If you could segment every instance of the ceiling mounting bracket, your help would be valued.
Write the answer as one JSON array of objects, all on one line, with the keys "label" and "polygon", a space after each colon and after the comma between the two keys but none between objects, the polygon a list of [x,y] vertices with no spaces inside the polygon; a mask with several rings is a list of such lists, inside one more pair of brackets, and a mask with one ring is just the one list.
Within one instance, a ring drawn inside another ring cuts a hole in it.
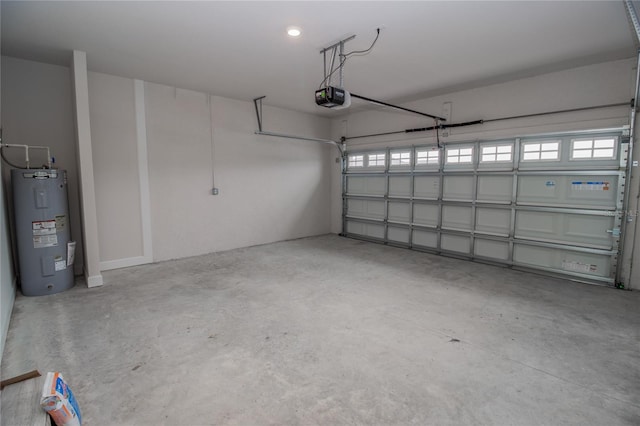
[{"label": "ceiling mounting bracket", "polygon": [[[339,64],[338,68],[339,74],[339,87],[344,88],[344,76],[343,72],[344,58],[344,44],[349,41],[355,39],[356,35],[351,35],[327,47],[320,50],[320,52],[323,56],[324,68],[323,66],[324,76],[323,83],[327,88],[330,84],[332,71],[334,68],[334,63],[338,49],[339,49],[339,54],[338,58]],[[330,62],[329,73],[327,73],[327,52],[331,51],[330,56]]]},{"label": "ceiling mounting bracket", "polygon": [[[345,54],[344,49],[345,43],[354,39],[355,35],[349,36],[331,45],[320,50],[320,52],[323,56],[323,68],[324,78],[321,83],[319,89],[315,91],[316,104],[329,108],[341,109],[348,108],[351,104],[351,98],[357,98],[372,103],[396,109],[427,117],[436,121],[436,127],[442,122],[446,121],[446,118],[418,111],[348,92],[344,88],[344,66],[347,58],[353,54],[366,54],[374,47],[380,34],[380,26],[376,30],[377,34],[372,44],[368,49],[350,52]],[[337,71],[339,72],[339,83],[337,87],[332,87],[331,82],[333,74]],[[338,62],[338,66],[333,66],[337,56]]]},{"label": "ceiling mounting bracket", "polygon": [[262,96],[254,99],[254,103],[256,114],[258,126],[259,131],[262,131],[262,100],[267,97],[266,96]]},{"label": "ceiling mounting bracket", "polygon": [[267,96],[262,96],[253,99],[258,125],[258,129],[254,134],[266,136],[300,140],[323,143],[333,145],[337,148],[342,156],[344,154],[346,147],[345,141],[337,142],[332,140],[300,136],[266,131],[263,128],[262,100]]}]

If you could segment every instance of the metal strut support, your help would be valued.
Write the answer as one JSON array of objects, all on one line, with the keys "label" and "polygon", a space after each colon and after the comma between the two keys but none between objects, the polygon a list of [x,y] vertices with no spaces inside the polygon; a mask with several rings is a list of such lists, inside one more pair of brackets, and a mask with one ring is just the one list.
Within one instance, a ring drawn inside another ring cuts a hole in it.
[{"label": "metal strut support", "polygon": [[[330,85],[332,75],[335,71],[334,66],[337,51],[339,48],[339,54],[338,58],[339,64],[337,69],[339,72],[339,87],[343,89],[344,79],[343,66],[344,48],[344,44],[349,41],[354,39],[357,36],[352,35],[320,50],[320,52],[323,56],[324,70],[323,68],[324,78],[321,85],[326,87]],[[331,58],[329,70],[327,72],[327,52],[331,51]]]},{"label": "metal strut support", "polygon": [[630,0],[625,0],[626,11],[635,32],[636,38],[636,42],[640,44],[640,24],[636,13],[635,8]]},{"label": "metal strut support", "polygon": [[259,131],[262,131],[262,100],[267,96],[262,96],[254,99],[254,103],[258,125]]},{"label": "metal strut support", "polygon": [[335,146],[339,151],[342,156],[346,148],[346,147],[344,142],[340,143],[332,140],[326,139],[306,137],[286,134],[266,131],[263,130],[262,111],[262,99],[266,98],[266,96],[262,96],[254,99],[254,103],[258,125],[258,131],[255,132],[255,134],[259,135],[292,139],[316,142],[330,144]]},{"label": "metal strut support", "polygon": [[[623,204],[623,219],[621,225],[621,231],[619,245],[619,260],[617,266],[616,276],[620,277],[622,269],[624,246],[628,230],[631,226],[630,222],[633,218],[629,212],[631,189],[631,180],[633,172],[633,154],[634,150],[636,118],[638,106],[638,98],[640,95],[640,49],[637,53],[636,77],[635,81],[634,96],[630,116],[630,133],[626,167],[627,175],[624,191]],[[636,37],[636,43],[640,43],[640,25],[635,8],[630,0],[625,0],[626,11],[631,21]],[[633,233],[634,243],[631,249],[628,281],[632,276],[632,272],[634,267],[635,241],[638,237],[638,221],[636,216],[636,221],[633,227]],[[639,192],[635,203],[640,202],[640,194]]]}]

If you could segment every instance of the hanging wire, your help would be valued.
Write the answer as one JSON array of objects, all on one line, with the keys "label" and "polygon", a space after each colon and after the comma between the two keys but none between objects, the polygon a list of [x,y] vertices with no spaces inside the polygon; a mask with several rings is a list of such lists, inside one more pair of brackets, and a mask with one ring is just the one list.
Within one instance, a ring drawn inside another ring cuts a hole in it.
[{"label": "hanging wire", "polygon": [[[326,76],[319,85],[319,90],[324,86],[322,85],[329,86],[331,81],[333,74],[344,66],[348,58],[353,55],[358,56],[364,56],[371,52],[371,51],[377,42],[380,34],[380,28],[375,29],[377,33],[374,40],[368,49],[356,51],[349,52],[345,54],[339,54],[339,65],[334,68],[333,67],[335,56],[337,52],[337,46],[332,47],[332,60],[330,66],[330,71],[328,75],[326,73],[326,64],[324,70]],[[326,51],[325,53],[325,59],[326,57]],[[325,81],[327,84],[325,85]]]},{"label": "hanging wire", "polygon": [[349,56],[354,55],[364,55],[368,54],[372,50],[376,43],[379,37],[380,33],[380,28],[377,28],[376,31],[377,33],[375,38],[371,45],[368,49],[357,51],[353,51],[342,55],[345,59],[346,60]]}]

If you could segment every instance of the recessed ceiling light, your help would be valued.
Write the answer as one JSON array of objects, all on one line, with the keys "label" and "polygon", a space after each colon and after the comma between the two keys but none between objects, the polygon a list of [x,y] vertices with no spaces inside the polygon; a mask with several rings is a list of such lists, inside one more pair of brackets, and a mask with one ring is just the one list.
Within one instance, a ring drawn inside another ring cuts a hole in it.
[{"label": "recessed ceiling light", "polygon": [[298,37],[301,35],[301,31],[300,28],[296,27],[289,27],[287,30],[287,34],[292,37]]}]

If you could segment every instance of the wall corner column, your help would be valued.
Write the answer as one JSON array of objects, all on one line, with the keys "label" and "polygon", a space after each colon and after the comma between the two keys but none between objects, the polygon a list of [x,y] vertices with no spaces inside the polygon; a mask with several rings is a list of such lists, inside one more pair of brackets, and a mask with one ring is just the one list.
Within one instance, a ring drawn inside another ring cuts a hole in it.
[{"label": "wall corner column", "polygon": [[85,261],[85,280],[89,288],[103,285],[103,279],[100,268],[97,215],[92,152],[89,105],[88,75],[86,53],[81,51],[74,50],[71,63],[74,114],[75,113],[77,164],[79,178],[80,202],[82,221],[82,231]]}]

